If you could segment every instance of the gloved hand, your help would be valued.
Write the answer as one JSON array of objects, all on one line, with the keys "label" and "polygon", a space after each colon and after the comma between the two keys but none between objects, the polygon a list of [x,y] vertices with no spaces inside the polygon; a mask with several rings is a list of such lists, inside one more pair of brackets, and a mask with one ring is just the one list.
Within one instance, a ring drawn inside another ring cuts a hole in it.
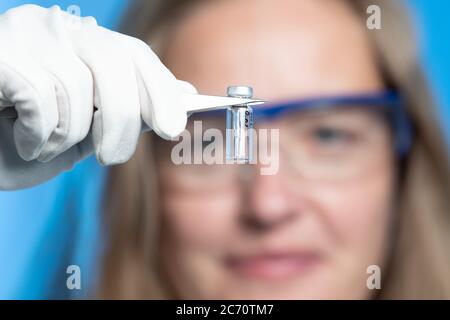
[{"label": "gloved hand", "polygon": [[15,189],[32,186],[47,180],[68,169],[94,151],[99,162],[103,165],[119,164],[127,161],[134,152],[141,132],[146,125],[164,138],[174,138],[184,130],[186,123],[186,113],[179,101],[182,91],[195,92],[195,88],[188,83],[178,81],[144,42],[100,27],[92,17],[79,18],[62,11],[57,7],[46,9],[32,5],[26,5],[11,10],[0,16],[0,110],[14,105],[18,113],[18,120],[0,119],[0,189]]}]

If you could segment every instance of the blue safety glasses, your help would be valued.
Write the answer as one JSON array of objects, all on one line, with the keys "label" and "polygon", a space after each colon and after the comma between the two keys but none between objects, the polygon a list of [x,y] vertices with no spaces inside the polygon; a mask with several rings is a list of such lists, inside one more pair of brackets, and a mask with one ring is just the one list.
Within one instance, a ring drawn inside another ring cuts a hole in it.
[{"label": "blue safety glasses", "polygon": [[[261,106],[254,106],[253,113],[256,125],[260,121],[277,119],[282,116],[288,116],[289,112],[334,108],[344,108],[351,107],[372,108],[383,113],[386,117],[390,124],[394,134],[394,141],[395,151],[399,157],[404,157],[409,152],[412,142],[412,128],[411,123],[405,109],[403,101],[400,95],[395,90],[387,90],[385,91],[357,94],[333,96],[326,96],[272,103],[268,103]],[[212,115],[222,111],[207,112]]]}]

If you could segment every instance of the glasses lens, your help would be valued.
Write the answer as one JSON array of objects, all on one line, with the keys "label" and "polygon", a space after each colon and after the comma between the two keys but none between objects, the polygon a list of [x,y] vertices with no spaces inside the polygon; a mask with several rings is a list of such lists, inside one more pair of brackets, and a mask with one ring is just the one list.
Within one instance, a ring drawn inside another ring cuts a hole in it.
[{"label": "glasses lens", "polygon": [[308,179],[326,180],[349,179],[364,173],[377,164],[381,156],[385,155],[384,148],[388,145],[389,137],[386,122],[376,108],[368,107],[334,108],[322,108],[318,110],[291,112],[280,121],[280,129],[281,159],[293,173]]},{"label": "glasses lens", "polygon": [[251,165],[241,165],[226,164],[226,158],[225,149],[226,129],[225,113],[217,115],[204,115],[200,114],[191,116],[188,121],[186,129],[177,141],[172,142],[164,141],[158,138],[158,150],[161,154],[160,159],[160,168],[165,171],[162,176],[169,177],[171,183],[175,183],[178,187],[185,187],[191,190],[210,190],[235,183],[239,181],[242,175],[243,167],[247,168]]},{"label": "glasses lens", "polygon": [[[380,165],[389,153],[390,141],[390,130],[385,118],[377,107],[371,106],[343,107],[323,108],[311,110],[291,111],[276,119],[265,122],[258,121],[256,129],[257,135],[255,157],[259,157],[258,152],[262,144],[271,145],[270,134],[265,135],[268,139],[261,139],[262,135],[258,134],[258,129],[279,129],[279,149],[270,151],[278,153],[277,157],[280,167],[277,171],[290,181],[294,182],[303,179],[315,181],[335,181],[355,178],[366,173]],[[224,113],[217,116],[196,116],[190,117],[186,132],[178,142],[162,142],[165,156],[163,166],[170,171],[169,176],[172,182],[191,190],[212,190],[223,187],[239,184],[258,173],[261,165],[223,164],[226,160],[225,147],[225,128],[226,124]],[[183,163],[177,164],[176,157],[186,159]],[[215,134],[210,130],[216,130]]]}]

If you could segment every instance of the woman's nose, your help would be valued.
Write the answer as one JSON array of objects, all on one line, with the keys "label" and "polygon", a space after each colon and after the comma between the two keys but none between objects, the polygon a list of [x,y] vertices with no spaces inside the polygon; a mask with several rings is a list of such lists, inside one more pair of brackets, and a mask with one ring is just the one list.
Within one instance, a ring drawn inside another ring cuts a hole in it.
[{"label": "woman's nose", "polygon": [[245,220],[248,225],[262,229],[267,229],[274,228],[291,221],[299,214],[294,206],[294,202],[286,187],[282,175],[278,174],[274,175],[264,175],[256,174],[253,179],[251,186],[248,190],[248,207],[245,211]]}]

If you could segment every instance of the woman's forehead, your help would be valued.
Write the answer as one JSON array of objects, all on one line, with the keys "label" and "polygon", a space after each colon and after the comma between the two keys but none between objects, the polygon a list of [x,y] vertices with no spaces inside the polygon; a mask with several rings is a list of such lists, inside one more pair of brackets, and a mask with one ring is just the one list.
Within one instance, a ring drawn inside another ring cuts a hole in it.
[{"label": "woman's forehead", "polygon": [[324,1],[282,1],[283,5],[274,0],[252,1],[233,0],[235,1],[218,1],[225,4],[210,4],[204,9],[198,9],[181,22],[169,47],[165,61],[178,78],[190,81],[203,93],[216,94],[223,94],[226,87],[232,84],[247,84],[253,86],[258,97],[270,100],[320,94],[333,94],[352,91],[368,91],[381,87],[380,79],[365,31],[350,9],[346,7],[343,1],[332,1],[329,6],[323,6]]}]

